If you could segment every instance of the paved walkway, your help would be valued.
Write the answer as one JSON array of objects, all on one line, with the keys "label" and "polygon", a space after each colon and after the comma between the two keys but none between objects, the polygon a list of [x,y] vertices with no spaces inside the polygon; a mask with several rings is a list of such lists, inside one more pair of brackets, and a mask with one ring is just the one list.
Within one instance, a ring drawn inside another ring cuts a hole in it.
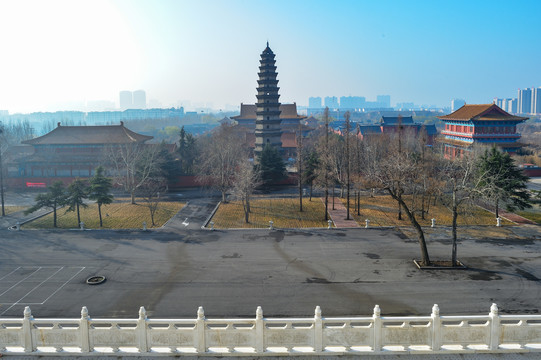
[{"label": "paved walkway", "polygon": [[[352,214],[350,212],[350,220],[346,220],[347,215],[347,211],[341,200],[339,198],[335,198],[335,210],[332,209],[332,200],[333,199],[329,198],[329,204],[328,209],[329,215],[334,224],[336,228],[352,228],[359,227],[359,225],[353,218]],[[325,199],[321,198],[324,204]]]}]

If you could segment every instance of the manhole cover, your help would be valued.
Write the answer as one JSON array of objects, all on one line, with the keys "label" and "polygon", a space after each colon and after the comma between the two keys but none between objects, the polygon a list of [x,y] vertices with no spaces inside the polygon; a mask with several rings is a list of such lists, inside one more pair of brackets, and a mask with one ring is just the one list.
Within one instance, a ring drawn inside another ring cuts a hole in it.
[{"label": "manhole cover", "polygon": [[97,285],[102,283],[106,281],[106,278],[103,276],[92,276],[86,280],[86,283],[90,285]]}]

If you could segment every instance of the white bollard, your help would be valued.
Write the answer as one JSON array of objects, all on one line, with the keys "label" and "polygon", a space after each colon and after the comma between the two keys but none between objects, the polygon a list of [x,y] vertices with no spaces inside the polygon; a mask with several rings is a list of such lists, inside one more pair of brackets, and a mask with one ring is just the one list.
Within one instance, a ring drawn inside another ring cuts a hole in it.
[{"label": "white bollard", "polygon": [[143,227],[143,231],[147,231],[147,223],[145,221],[142,223]]},{"label": "white bollard", "polygon": [[497,219],[497,226],[496,224],[497,227],[501,227],[501,218],[499,217],[497,217],[496,221]]},{"label": "white bollard", "polygon": [[431,220],[431,227],[434,228],[436,224],[436,220],[437,219],[433,218]]},{"label": "white bollard", "polygon": [[81,221],[80,224],[80,230],[84,230],[84,222]]},{"label": "white bollard", "polygon": [[269,229],[272,230],[274,229],[273,225],[274,223],[271,219],[269,222]]},{"label": "white bollard", "polygon": [[21,227],[20,222],[17,222],[15,228],[16,226],[16,230],[19,231],[21,230]]},{"label": "white bollard", "polygon": [[370,221],[371,220],[367,219],[365,221],[365,228],[369,228],[369,225]]},{"label": "white bollard", "polygon": [[328,229],[332,229],[332,220],[329,219],[328,222]]},{"label": "white bollard", "polygon": [[213,232],[214,228],[214,222],[212,221],[210,223],[211,227],[210,231],[211,229]]}]

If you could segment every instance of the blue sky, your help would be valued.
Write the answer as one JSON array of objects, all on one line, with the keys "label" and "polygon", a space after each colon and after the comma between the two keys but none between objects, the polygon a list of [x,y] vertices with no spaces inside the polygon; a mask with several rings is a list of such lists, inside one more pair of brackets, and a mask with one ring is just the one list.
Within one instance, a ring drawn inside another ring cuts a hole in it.
[{"label": "blue sky", "polygon": [[211,104],[216,108],[254,102],[259,56],[267,40],[276,54],[281,100],[306,105],[309,96],[360,95],[374,101],[377,94],[390,94],[392,103],[409,102],[447,107],[453,97],[465,98],[468,103],[487,103],[494,97],[516,97],[517,88],[541,86],[541,50],[540,1],[322,1],[306,0],[238,1],[93,0],[0,0],[0,45],[3,55],[0,59],[0,108],[11,112],[62,109],[70,104],[94,100],[118,101],[119,90],[146,89],[148,99],[157,99],[165,106],[179,105],[189,100],[194,104]]}]

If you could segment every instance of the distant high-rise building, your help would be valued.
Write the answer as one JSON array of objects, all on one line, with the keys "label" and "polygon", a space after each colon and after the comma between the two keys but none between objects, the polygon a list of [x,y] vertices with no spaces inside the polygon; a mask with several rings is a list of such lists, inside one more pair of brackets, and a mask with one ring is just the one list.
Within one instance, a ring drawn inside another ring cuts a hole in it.
[{"label": "distant high-rise building", "polygon": [[333,96],[334,97],[325,97],[324,100],[325,107],[327,107],[330,109],[335,109],[339,108],[338,100],[337,97]]},{"label": "distant high-rise building", "polygon": [[532,114],[541,114],[541,87],[532,89],[533,90],[532,97]]},{"label": "distant high-rise building", "polygon": [[311,108],[322,108],[322,101],[321,97],[310,97],[309,99],[309,103],[308,107]]},{"label": "distant high-rise building", "polygon": [[466,104],[465,100],[461,99],[453,99],[451,103],[451,111],[453,112],[457,110],[461,107],[465,105]]},{"label": "distant high-rise building", "polygon": [[365,97],[355,96],[343,96],[341,97],[340,98],[340,108],[343,109],[359,109],[364,108],[366,101]]},{"label": "distant high-rise building", "polygon": [[136,109],[146,109],[146,94],[144,90],[138,90],[133,92],[133,108]]},{"label": "distant high-rise building", "polygon": [[527,114],[532,112],[532,99],[533,89],[519,89],[518,92],[518,107],[517,111],[518,113]]},{"label": "distant high-rise building", "polygon": [[518,102],[516,98],[509,98],[511,99],[506,99],[507,101],[506,111],[510,113],[517,113],[517,106]]},{"label": "distant high-rise building", "polygon": [[385,108],[390,108],[390,102],[391,104],[390,95],[377,95],[377,103],[379,103],[380,107]]},{"label": "distant high-rise building", "polygon": [[133,96],[131,91],[120,91],[119,96],[119,101],[120,109],[123,110],[129,109],[133,108]]}]

